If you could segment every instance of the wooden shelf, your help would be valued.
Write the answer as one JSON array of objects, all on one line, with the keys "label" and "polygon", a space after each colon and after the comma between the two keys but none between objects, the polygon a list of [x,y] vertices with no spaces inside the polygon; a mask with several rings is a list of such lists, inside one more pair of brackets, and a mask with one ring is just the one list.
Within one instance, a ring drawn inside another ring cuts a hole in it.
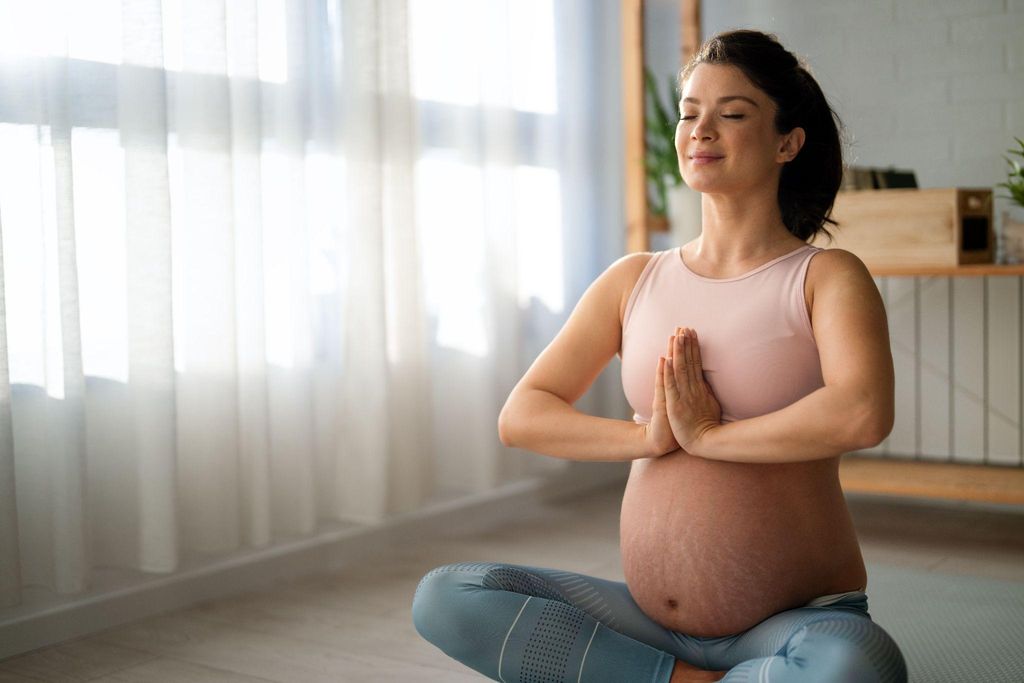
[{"label": "wooden shelf", "polygon": [[892,276],[978,276],[1001,275],[1024,275],[1024,264],[968,264],[956,266],[938,267],[928,267],[916,266],[910,267],[888,266],[869,266],[869,270],[873,276],[885,277]]},{"label": "wooden shelf", "polygon": [[1004,504],[1024,505],[1024,468],[1014,466],[974,465],[851,455],[845,455],[840,462],[840,481],[844,491],[913,497],[986,502]]}]

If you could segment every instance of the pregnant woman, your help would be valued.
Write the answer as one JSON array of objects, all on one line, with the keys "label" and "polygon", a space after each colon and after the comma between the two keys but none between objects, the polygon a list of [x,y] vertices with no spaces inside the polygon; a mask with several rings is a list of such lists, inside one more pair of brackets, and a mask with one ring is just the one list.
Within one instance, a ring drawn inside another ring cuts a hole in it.
[{"label": "pregnant woman", "polygon": [[[682,96],[675,142],[683,179],[702,195],[702,235],[669,251],[630,254],[610,266],[586,291],[563,328],[514,388],[498,420],[502,443],[573,460],[631,460],[631,470],[621,506],[620,539],[625,583],[549,568],[482,561],[433,568],[418,584],[411,609],[416,630],[444,652],[491,679],[508,683],[585,682],[906,682],[905,662],[895,642],[868,614],[866,569],[837,475],[841,454],[878,444],[891,430],[894,417],[894,379],[884,307],[870,274],[855,254],[807,244],[827,223],[843,171],[838,122],[814,77],[771,35],[739,29],[708,39],[678,75]],[[621,356],[623,389],[635,412],[632,422],[584,415],[572,407],[617,352]]]}]

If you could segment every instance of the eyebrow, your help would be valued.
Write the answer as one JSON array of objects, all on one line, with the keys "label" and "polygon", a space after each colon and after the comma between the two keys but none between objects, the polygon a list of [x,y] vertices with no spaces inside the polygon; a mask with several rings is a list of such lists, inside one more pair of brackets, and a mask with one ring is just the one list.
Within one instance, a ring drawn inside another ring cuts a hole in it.
[{"label": "eyebrow", "polygon": [[[743,100],[757,107],[759,107],[758,103],[748,97],[740,95],[732,95],[719,98],[717,102],[721,103],[736,100]],[[687,97],[682,100],[683,103],[691,103],[698,104],[701,102],[697,99],[692,97]]]}]

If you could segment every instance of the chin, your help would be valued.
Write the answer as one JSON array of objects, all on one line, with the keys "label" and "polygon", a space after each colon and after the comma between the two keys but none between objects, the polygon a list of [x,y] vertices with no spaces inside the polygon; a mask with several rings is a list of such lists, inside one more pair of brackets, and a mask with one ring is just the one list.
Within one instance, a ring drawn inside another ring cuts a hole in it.
[{"label": "chin", "polygon": [[683,175],[683,180],[689,188],[698,192],[713,194],[729,190],[721,184],[705,178],[696,178],[690,179]]},{"label": "chin", "polygon": [[690,173],[680,173],[687,186],[696,191],[703,193],[715,193],[734,190],[735,178],[723,177],[722,173],[708,173],[698,170],[690,169]]},{"label": "chin", "polygon": [[735,194],[749,192],[757,186],[740,182],[735,177],[727,178],[727,177],[704,175],[697,173],[688,178],[686,174],[682,176],[685,183],[692,189],[703,194]]},{"label": "chin", "polygon": [[683,180],[687,187],[695,191],[702,193],[706,193],[713,190],[708,187],[709,183],[703,183],[699,181],[692,181],[684,177]]}]

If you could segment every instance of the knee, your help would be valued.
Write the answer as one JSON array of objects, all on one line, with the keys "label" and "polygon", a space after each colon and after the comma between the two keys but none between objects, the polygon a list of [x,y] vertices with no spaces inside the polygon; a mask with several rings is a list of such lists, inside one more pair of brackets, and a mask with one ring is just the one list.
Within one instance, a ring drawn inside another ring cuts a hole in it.
[{"label": "knee", "polygon": [[801,658],[808,669],[822,672],[826,679],[868,683],[907,683],[907,672],[905,662],[899,648],[887,632],[868,618],[860,617],[826,619],[809,624],[793,638],[798,643],[790,649],[789,654]]},{"label": "knee", "polygon": [[432,618],[442,611],[441,607],[444,602],[444,594],[447,588],[443,579],[445,567],[436,567],[425,574],[418,583],[413,596],[412,609],[413,624],[419,634],[430,641],[430,637],[427,632]]},{"label": "knee", "polygon": [[463,572],[458,571],[459,565],[452,564],[436,567],[422,577],[415,591],[412,606],[412,616],[414,627],[421,636],[436,645],[442,641],[459,640],[457,632],[461,621],[456,613],[459,605],[458,592],[461,586],[465,591],[467,580]]}]

